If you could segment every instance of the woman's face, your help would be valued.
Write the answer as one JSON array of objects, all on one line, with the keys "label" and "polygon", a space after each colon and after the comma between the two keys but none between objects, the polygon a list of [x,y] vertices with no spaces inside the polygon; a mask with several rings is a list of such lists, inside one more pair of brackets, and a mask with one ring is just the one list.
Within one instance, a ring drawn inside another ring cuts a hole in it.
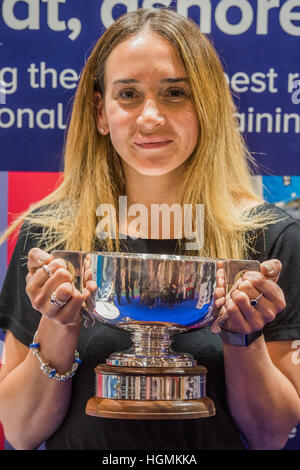
[{"label": "woman's face", "polygon": [[119,44],[108,57],[105,70],[105,96],[99,100],[97,124],[99,132],[102,127],[110,136],[114,148],[124,162],[143,175],[162,175],[172,171],[184,163],[192,153],[197,143],[199,131],[198,120],[191,96],[191,92],[187,75],[175,49],[165,40],[159,36],[149,31],[145,31]]}]

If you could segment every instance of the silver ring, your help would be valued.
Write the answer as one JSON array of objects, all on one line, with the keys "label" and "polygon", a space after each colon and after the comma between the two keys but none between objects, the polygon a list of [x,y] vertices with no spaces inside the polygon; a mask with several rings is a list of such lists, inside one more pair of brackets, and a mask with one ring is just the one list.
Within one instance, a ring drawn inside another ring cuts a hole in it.
[{"label": "silver ring", "polygon": [[255,307],[257,304],[259,300],[263,295],[263,293],[260,293],[258,297],[254,299],[250,299],[250,302],[251,306]]},{"label": "silver ring", "polygon": [[52,273],[49,268],[45,263],[44,265],[43,263],[42,268],[44,271],[48,276],[49,277],[51,277]]},{"label": "silver ring", "polygon": [[53,304],[59,307],[62,307],[67,304],[67,301],[63,301],[57,298],[56,295],[55,291],[54,291],[51,296],[50,301]]}]

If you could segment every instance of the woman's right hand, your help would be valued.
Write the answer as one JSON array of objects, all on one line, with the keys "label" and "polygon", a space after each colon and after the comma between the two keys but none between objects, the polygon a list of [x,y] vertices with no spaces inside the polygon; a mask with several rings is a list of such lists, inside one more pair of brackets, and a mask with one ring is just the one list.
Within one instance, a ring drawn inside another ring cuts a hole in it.
[{"label": "woman's right hand", "polygon": [[[38,248],[34,248],[29,251],[27,266],[29,271],[26,277],[26,291],[30,299],[33,308],[37,310],[45,317],[61,324],[73,326],[78,325],[81,321],[81,316],[80,311],[83,303],[89,295],[88,291],[84,290],[83,294],[76,289],[72,281],[71,273],[69,272],[65,261],[61,259],[56,259],[50,254]],[[55,292],[56,298],[63,302],[67,302],[64,306],[59,306],[50,302],[51,296]],[[51,275],[47,274],[47,270],[42,267],[45,265],[49,268]]]}]

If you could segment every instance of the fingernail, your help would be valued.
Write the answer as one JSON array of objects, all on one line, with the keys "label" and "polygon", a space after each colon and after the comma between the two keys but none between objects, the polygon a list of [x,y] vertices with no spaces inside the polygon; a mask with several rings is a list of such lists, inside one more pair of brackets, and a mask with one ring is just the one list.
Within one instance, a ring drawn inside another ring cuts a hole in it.
[{"label": "fingernail", "polygon": [[270,275],[274,274],[274,271],[272,267],[269,263],[264,263],[264,266],[267,270],[269,275],[270,273]]},{"label": "fingernail", "polygon": [[243,287],[247,287],[250,288],[252,287],[252,283],[248,280],[247,279],[243,281]]},{"label": "fingernail", "polygon": [[40,265],[42,265],[51,259],[52,255],[48,254],[43,254],[38,258],[38,262],[42,264]]}]

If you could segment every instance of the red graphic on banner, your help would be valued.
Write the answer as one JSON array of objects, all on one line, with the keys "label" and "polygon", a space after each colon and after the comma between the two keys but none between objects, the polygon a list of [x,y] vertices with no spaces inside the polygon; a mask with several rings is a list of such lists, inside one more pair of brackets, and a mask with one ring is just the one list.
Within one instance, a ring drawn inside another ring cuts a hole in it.
[{"label": "red graphic on banner", "polygon": [[[11,224],[15,218],[30,207],[30,205],[42,199],[49,194],[56,188],[61,177],[61,173],[57,172],[52,173],[48,172],[8,172],[8,224]],[[16,242],[18,231],[8,240],[8,247],[7,262],[9,262],[12,253]]]}]

